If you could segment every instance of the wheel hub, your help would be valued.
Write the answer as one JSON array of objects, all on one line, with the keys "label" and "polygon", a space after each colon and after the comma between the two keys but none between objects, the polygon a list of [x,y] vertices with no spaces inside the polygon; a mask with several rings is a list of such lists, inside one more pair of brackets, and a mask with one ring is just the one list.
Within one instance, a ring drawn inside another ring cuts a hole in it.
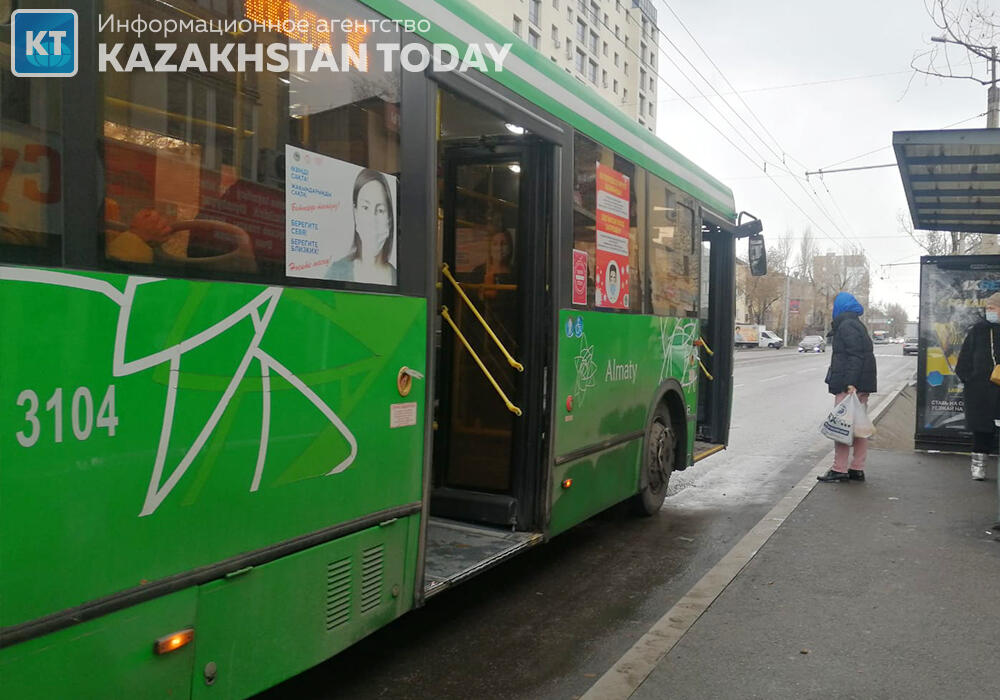
[{"label": "wheel hub", "polygon": [[653,424],[651,429],[650,452],[648,480],[650,489],[658,492],[666,483],[673,469],[674,453],[676,439],[672,428],[657,420]]}]

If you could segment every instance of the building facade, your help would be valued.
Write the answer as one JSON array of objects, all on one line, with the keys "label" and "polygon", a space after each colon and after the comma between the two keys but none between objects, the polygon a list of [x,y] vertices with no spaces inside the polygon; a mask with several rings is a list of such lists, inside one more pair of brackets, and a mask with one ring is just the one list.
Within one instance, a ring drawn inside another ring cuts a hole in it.
[{"label": "building facade", "polygon": [[513,0],[504,4],[488,0],[469,1],[583,83],[588,85],[647,129],[655,133],[658,87],[658,44],[657,11],[651,0]]}]

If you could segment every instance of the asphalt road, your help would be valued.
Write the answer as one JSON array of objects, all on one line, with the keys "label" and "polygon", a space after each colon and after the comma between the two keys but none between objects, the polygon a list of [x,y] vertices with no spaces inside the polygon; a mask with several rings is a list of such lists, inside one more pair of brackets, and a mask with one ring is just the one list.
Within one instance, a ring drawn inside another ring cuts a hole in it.
[{"label": "asphalt road", "polygon": [[[614,508],[502,566],[431,600],[425,608],[414,611],[329,661],[262,694],[260,698],[572,698],[583,694],[652,624],[696,583],[832,446],[818,434],[818,425],[833,402],[823,382],[830,354],[799,354],[792,350],[739,350],[734,375],[734,412],[729,449],[672,476],[665,508],[655,518],[635,519],[623,508]],[[916,358],[902,356],[900,345],[876,346],[880,391],[870,399],[872,406],[916,372]],[[876,475],[878,464],[869,464],[870,474]]]}]

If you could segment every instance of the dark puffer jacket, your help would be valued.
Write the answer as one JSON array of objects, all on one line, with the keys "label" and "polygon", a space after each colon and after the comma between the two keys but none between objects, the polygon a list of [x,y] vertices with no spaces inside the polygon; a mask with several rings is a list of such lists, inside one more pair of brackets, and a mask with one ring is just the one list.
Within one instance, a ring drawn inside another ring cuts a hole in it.
[{"label": "dark puffer jacket", "polygon": [[[962,346],[955,369],[956,374],[964,384],[964,402],[967,428],[974,432],[993,432],[994,428],[993,420],[1000,417],[1000,387],[988,381],[996,363],[992,350],[1000,351],[1000,328],[984,320],[979,320],[970,330]],[[990,337],[993,333],[993,348],[991,348]]]},{"label": "dark puffer jacket", "polygon": [[854,385],[858,392],[871,393],[877,391],[877,373],[872,341],[866,328],[855,312],[843,311],[834,319],[830,335],[832,339],[832,349],[831,362],[826,378],[830,393],[835,394],[846,392],[848,385]]}]

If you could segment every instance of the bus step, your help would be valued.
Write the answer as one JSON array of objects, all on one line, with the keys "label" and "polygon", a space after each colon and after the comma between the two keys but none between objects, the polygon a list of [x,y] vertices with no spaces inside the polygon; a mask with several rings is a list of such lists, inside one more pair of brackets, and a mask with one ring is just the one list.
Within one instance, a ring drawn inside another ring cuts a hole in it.
[{"label": "bus step", "polygon": [[425,596],[430,597],[505,560],[516,553],[541,542],[543,538],[541,533],[517,532],[456,522],[440,518],[430,517],[427,528],[425,579]]}]

